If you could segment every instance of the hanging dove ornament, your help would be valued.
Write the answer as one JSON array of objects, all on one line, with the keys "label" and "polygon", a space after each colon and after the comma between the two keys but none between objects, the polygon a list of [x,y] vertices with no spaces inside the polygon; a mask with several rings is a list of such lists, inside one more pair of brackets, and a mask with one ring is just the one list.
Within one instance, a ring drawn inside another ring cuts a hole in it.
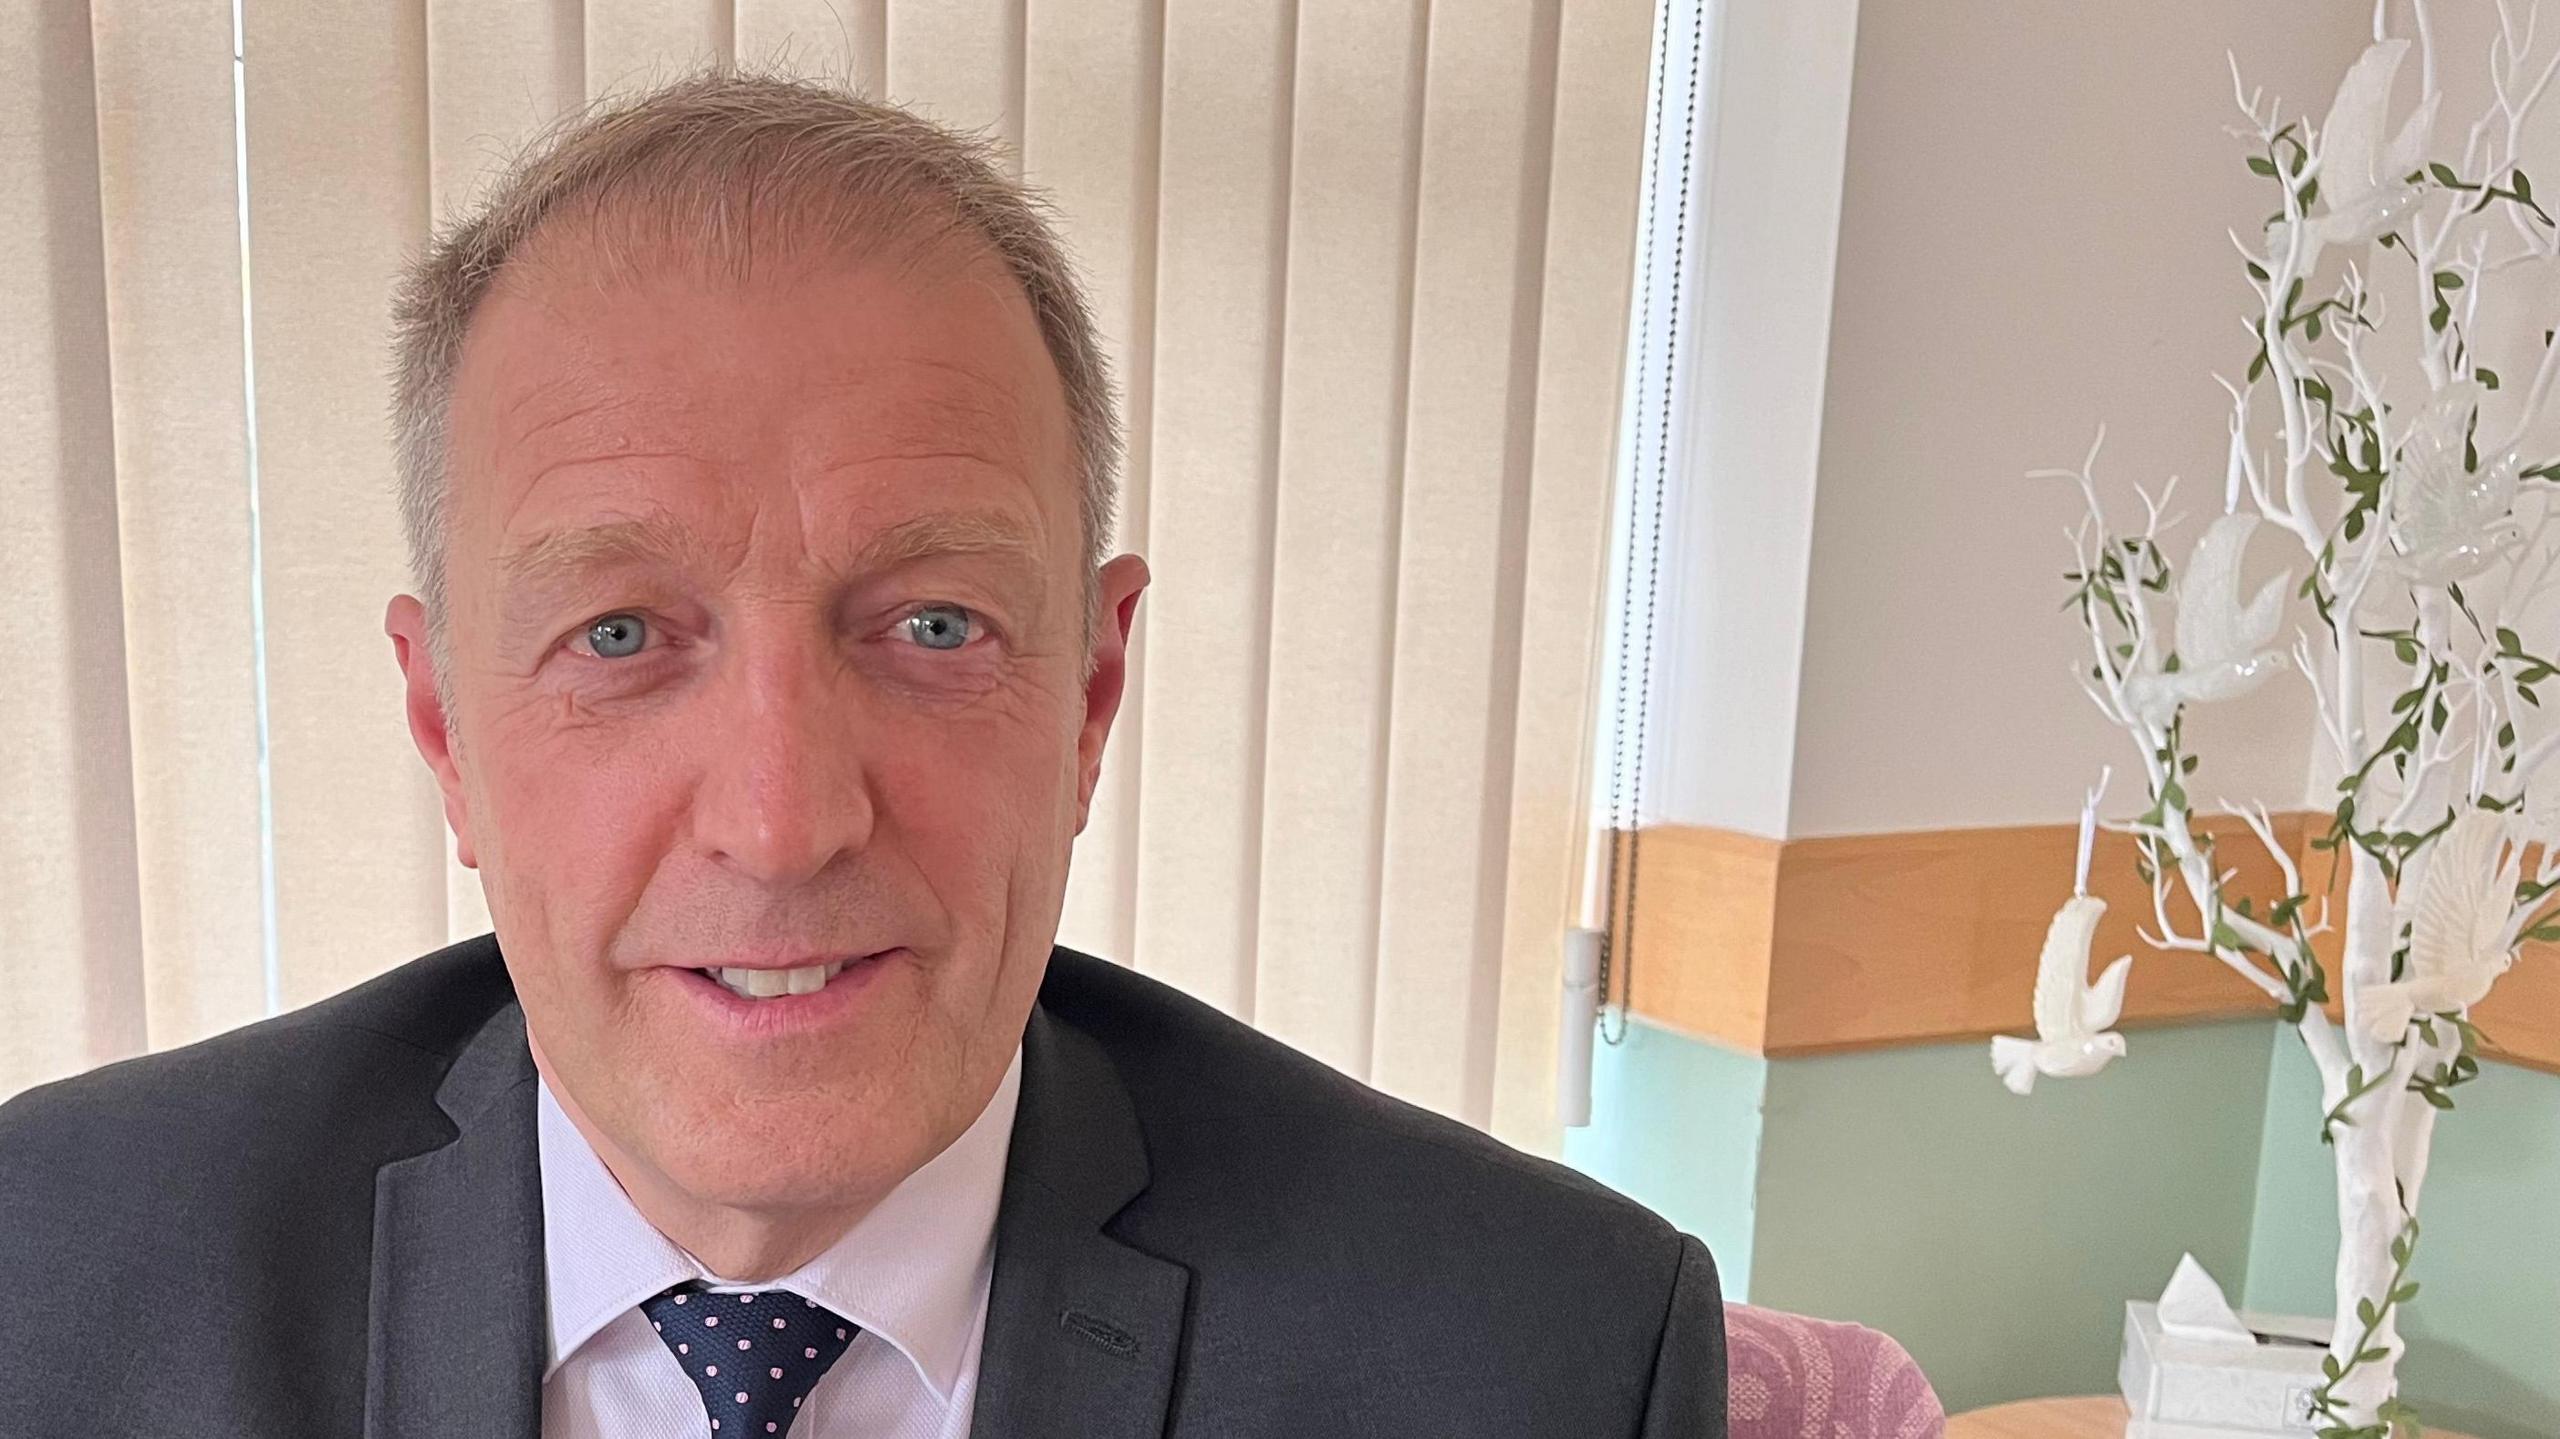
[{"label": "hanging dove ornament", "polygon": [[2457,819],[2428,849],[2423,872],[2397,905],[2397,917],[2406,927],[2410,942],[2402,980],[2359,990],[2359,1009],[2366,1033],[2382,1042],[2396,1042],[2419,1015],[2465,1011],[2482,1000],[2515,959],[2505,935],[2521,868],[2521,849],[2508,843],[2512,819],[2506,811],[2472,809]]},{"label": "hanging dove ornament", "polygon": [[2474,454],[2474,429],[2485,392],[2476,380],[2447,385],[2413,416],[2401,444],[2389,484],[2388,519],[2397,568],[2414,583],[2441,588],[2481,572],[2521,541],[2524,529],[2514,516],[2522,459],[2514,449],[2491,455]]},{"label": "hanging dove ornament", "polygon": [[2121,1015],[2132,956],[2121,956],[2110,965],[2093,987],[2086,976],[2097,927],[2106,910],[2105,901],[2087,892],[2098,799],[2107,780],[2083,803],[2075,891],[2051,920],[2040,957],[2033,1005],[2036,1040],[1997,1036],[1989,1044],[1993,1067],[2001,1080],[2014,1094],[2030,1094],[2038,1076],[2083,1077],[2094,1074],[2127,1051],[2124,1036],[2110,1031]]},{"label": "hanging dove ornament", "polygon": [[2209,525],[2183,569],[2177,591],[2175,624],[2177,668],[2169,671],[2149,631],[2124,686],[2127,700],[2139,718],[2154,726],[2167,726],[2182,704],[2225,701],[2249,692],[2289,663],[2275,640],[2292,580],[2279,574],[2243,604],[2241,569],[2248,542],[2261,520],[2253,514],[2226,514]]},{"label": "hanging dove ornament", "polygon": [[[2406,39],[2392,39],[2372,45],[2345,76],[2316,138],[2319,215],[2306,218],[2298,272],[2309,272],[2321,247],[2364,244],[2395,230],[2418,208],[2425,194],[2423,185],[2409,177],[2420,172],[2440,97],[2430,96],[2385,140],[2393,84],[2410,47]],[[2281,221],[2270,229],[2271,248],[2281,252],[2290,242]]]}]

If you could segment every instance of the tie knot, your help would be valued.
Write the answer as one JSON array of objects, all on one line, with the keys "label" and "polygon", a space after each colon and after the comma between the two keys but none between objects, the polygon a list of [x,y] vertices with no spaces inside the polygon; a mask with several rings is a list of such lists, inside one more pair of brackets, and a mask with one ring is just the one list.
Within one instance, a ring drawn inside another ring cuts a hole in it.
[{"label": "tie knot", "polygon": [[702,1395],[712,1431],[725,1439],[756,1439],[787,1434],[801,1404],[834,1362],[845,1352],[858,1328],[812,1300],[782,1289],[743,1293],[714,1293],[688,1282],[643,1303],[641,1310]]}]

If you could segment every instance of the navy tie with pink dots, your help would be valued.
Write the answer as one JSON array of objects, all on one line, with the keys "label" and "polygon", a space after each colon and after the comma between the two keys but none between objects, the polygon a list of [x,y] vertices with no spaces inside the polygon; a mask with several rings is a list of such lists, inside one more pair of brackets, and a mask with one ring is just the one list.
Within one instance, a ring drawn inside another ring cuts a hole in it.
[{"label": "navy tie with pink dots", "polygon": [[725,1439],[754,1439],[787,1434],[804,1400],[858,1332],[857,1326],[813,1302],[783,1289],[741,1294],[707,1292],[697,1283],[686,1283],[644,1303],[640,1308],[703,1396],[711,1432]]}]

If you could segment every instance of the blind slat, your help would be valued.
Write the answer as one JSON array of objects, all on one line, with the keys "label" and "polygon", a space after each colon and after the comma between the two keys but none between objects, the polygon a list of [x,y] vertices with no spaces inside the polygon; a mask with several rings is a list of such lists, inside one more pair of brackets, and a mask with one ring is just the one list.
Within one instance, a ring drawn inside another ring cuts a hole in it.
[{"label": "blind slat", "polygon": [[780,69],[791,74],[833,80],[865,95],[878,96],[884,86],[887,0],[736,0],[736,58],[742,66]]},{"label": "blind slat", "polygon": [[1509,842],[1492,1101],[1492,1132],[1518,1146],[1552,1154],[1562,1143],[1555,1107],[1559,945],[1573,912],[1588,821],[1589,755],[1607,553],[1611,482],[1626,348],[1651,43],[1651,7],[1614,0],[1564,0],[1557,43],[1526,543],[1522,566],[1518,699],[1515,711]]},{"label": "blind slat", "polygon": [[99,175],[114,389],[115,441],[143,965],[151,1046],[182,1044],[263,1016],[267,1008],[258,727],[231,23],[228,10],[125,0],[94,0],[92,11],[99,118]]},{"label": "blind slat", "polygon": [[1141,758],[1137,962],[1229,1012],[1250,1018],[1258,868],[1275,418],[1289,145],[1293,5],[1262,0],[1214,7],[1172,7],[1167,13],[1149,542],[1158,583],[1149,624],[1146,674],[1147,742]]},{"label": "blind slat", "polygon": [[13,418],[10,444],[0,447],[0,490],[14,501],[0,512],[0,590],[12,619],[0,628],[0,735],[0,876],[0,982],[37,1022],[0,1026],[0,1092],[140,1051],[146,1039],[124,668],[111,403],[90,28],[85,4],[42,0],[0,11],[0,183],[12,200],[0,208],[0,246],[23,270],[0,288],[0,412]]},{"label": "blind slat", "polygon": [[430,153],[431,214],[440,222],[462,211],[486,191],[500,166],[536,131],[585,97],[585,18],[580,0],[425,0],[428,73],[432,78],[427,130]]},{"label": "blind slat", "polygon": [[1370,1073],[1388,684],[1393,630],[1422,77],[1422,3],[1311,0],[1302,10],[1290,185],[1289,241],[1271,605],[1272,625],[1257,935],[1256,1022],[1357,1077]]},{"label": "blind slat", "polygon": [[[1149,508],[1156,263],[1158,110],[1163,39],[1153,0],[1044,0],[1027,14],[1024,137],[1024,175],[1056,204],[1072,243],[1121,393],[1126,452],[1114,538],[1118,550],[1144,550]],[[1110,739],[1085,830],[1076,843],[1060,930],[1060,942],[1128,963],[1134,952],[1139,757],[1143,746],[1144,632],[1152,596],[1141,601],[1139,629],[1132,637],[1122,707]]]},{"label": "blind slat", "polygon": [[381,618],[387,598],[406,586],[389,444],[387,299],[404,256],[424,240],[429,199],[424,11],[394,0],[322,7],[247,7],[246,89],[252,353],[268,663],[270,759],[282,1000],[289,1007],[321,997],[441,943],[447,931],[446,834],[433,782],[409,740]]},{"label": "blind slat", "polygon": [[707,62],[727,63],[732,59],[734,31],[729,0],[585,0],[583,30],[585,94],[590,98],[631,93],[673,78]]},{"label": "blind slat", "polygon": [[1405,464],[1379,948],[1376,1082],[1391,1092],[1481,1125],[1490,1121],[1494,1008],[1498,995],[1513,693],[1518,637],[1518,528],[1523,522],[1539,273],[1533,268],[1543,204],[1533,204],[1528,136],[1545,137],[1542,91],[1554,43],[1539,27],[1540,0],[1443,0],[1432,12],[1414,298],[1414,350]]},{"label": "blind slat", "polygon": [[1018,166],[1022,139],[1024,0],[890,0],[887,11],[886,97],[945,124],[985,134],[1000,145],[1009,163]]}]

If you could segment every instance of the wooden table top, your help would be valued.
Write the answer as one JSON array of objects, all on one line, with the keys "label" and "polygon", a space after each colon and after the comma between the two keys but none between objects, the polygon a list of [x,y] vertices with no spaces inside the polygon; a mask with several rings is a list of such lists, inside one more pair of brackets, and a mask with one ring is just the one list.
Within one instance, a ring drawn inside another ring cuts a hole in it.
[{"label": "wooden table top", "polygon": [[[2130,1413],[2120,1396],[2099,1396],[2032,1400],[1985,1408],[1949,1418],[1946,1439],[2123,1439]],[[2448,1431],[2429,1429],[2427,1439],[2465,1439]]]},{"label": "wooden table top", "polygon": [[2029,1400],[1982,1409],[1949,1418],[1946,1439],[2123,1439],[2130,1412],[2120,1396]]}]

